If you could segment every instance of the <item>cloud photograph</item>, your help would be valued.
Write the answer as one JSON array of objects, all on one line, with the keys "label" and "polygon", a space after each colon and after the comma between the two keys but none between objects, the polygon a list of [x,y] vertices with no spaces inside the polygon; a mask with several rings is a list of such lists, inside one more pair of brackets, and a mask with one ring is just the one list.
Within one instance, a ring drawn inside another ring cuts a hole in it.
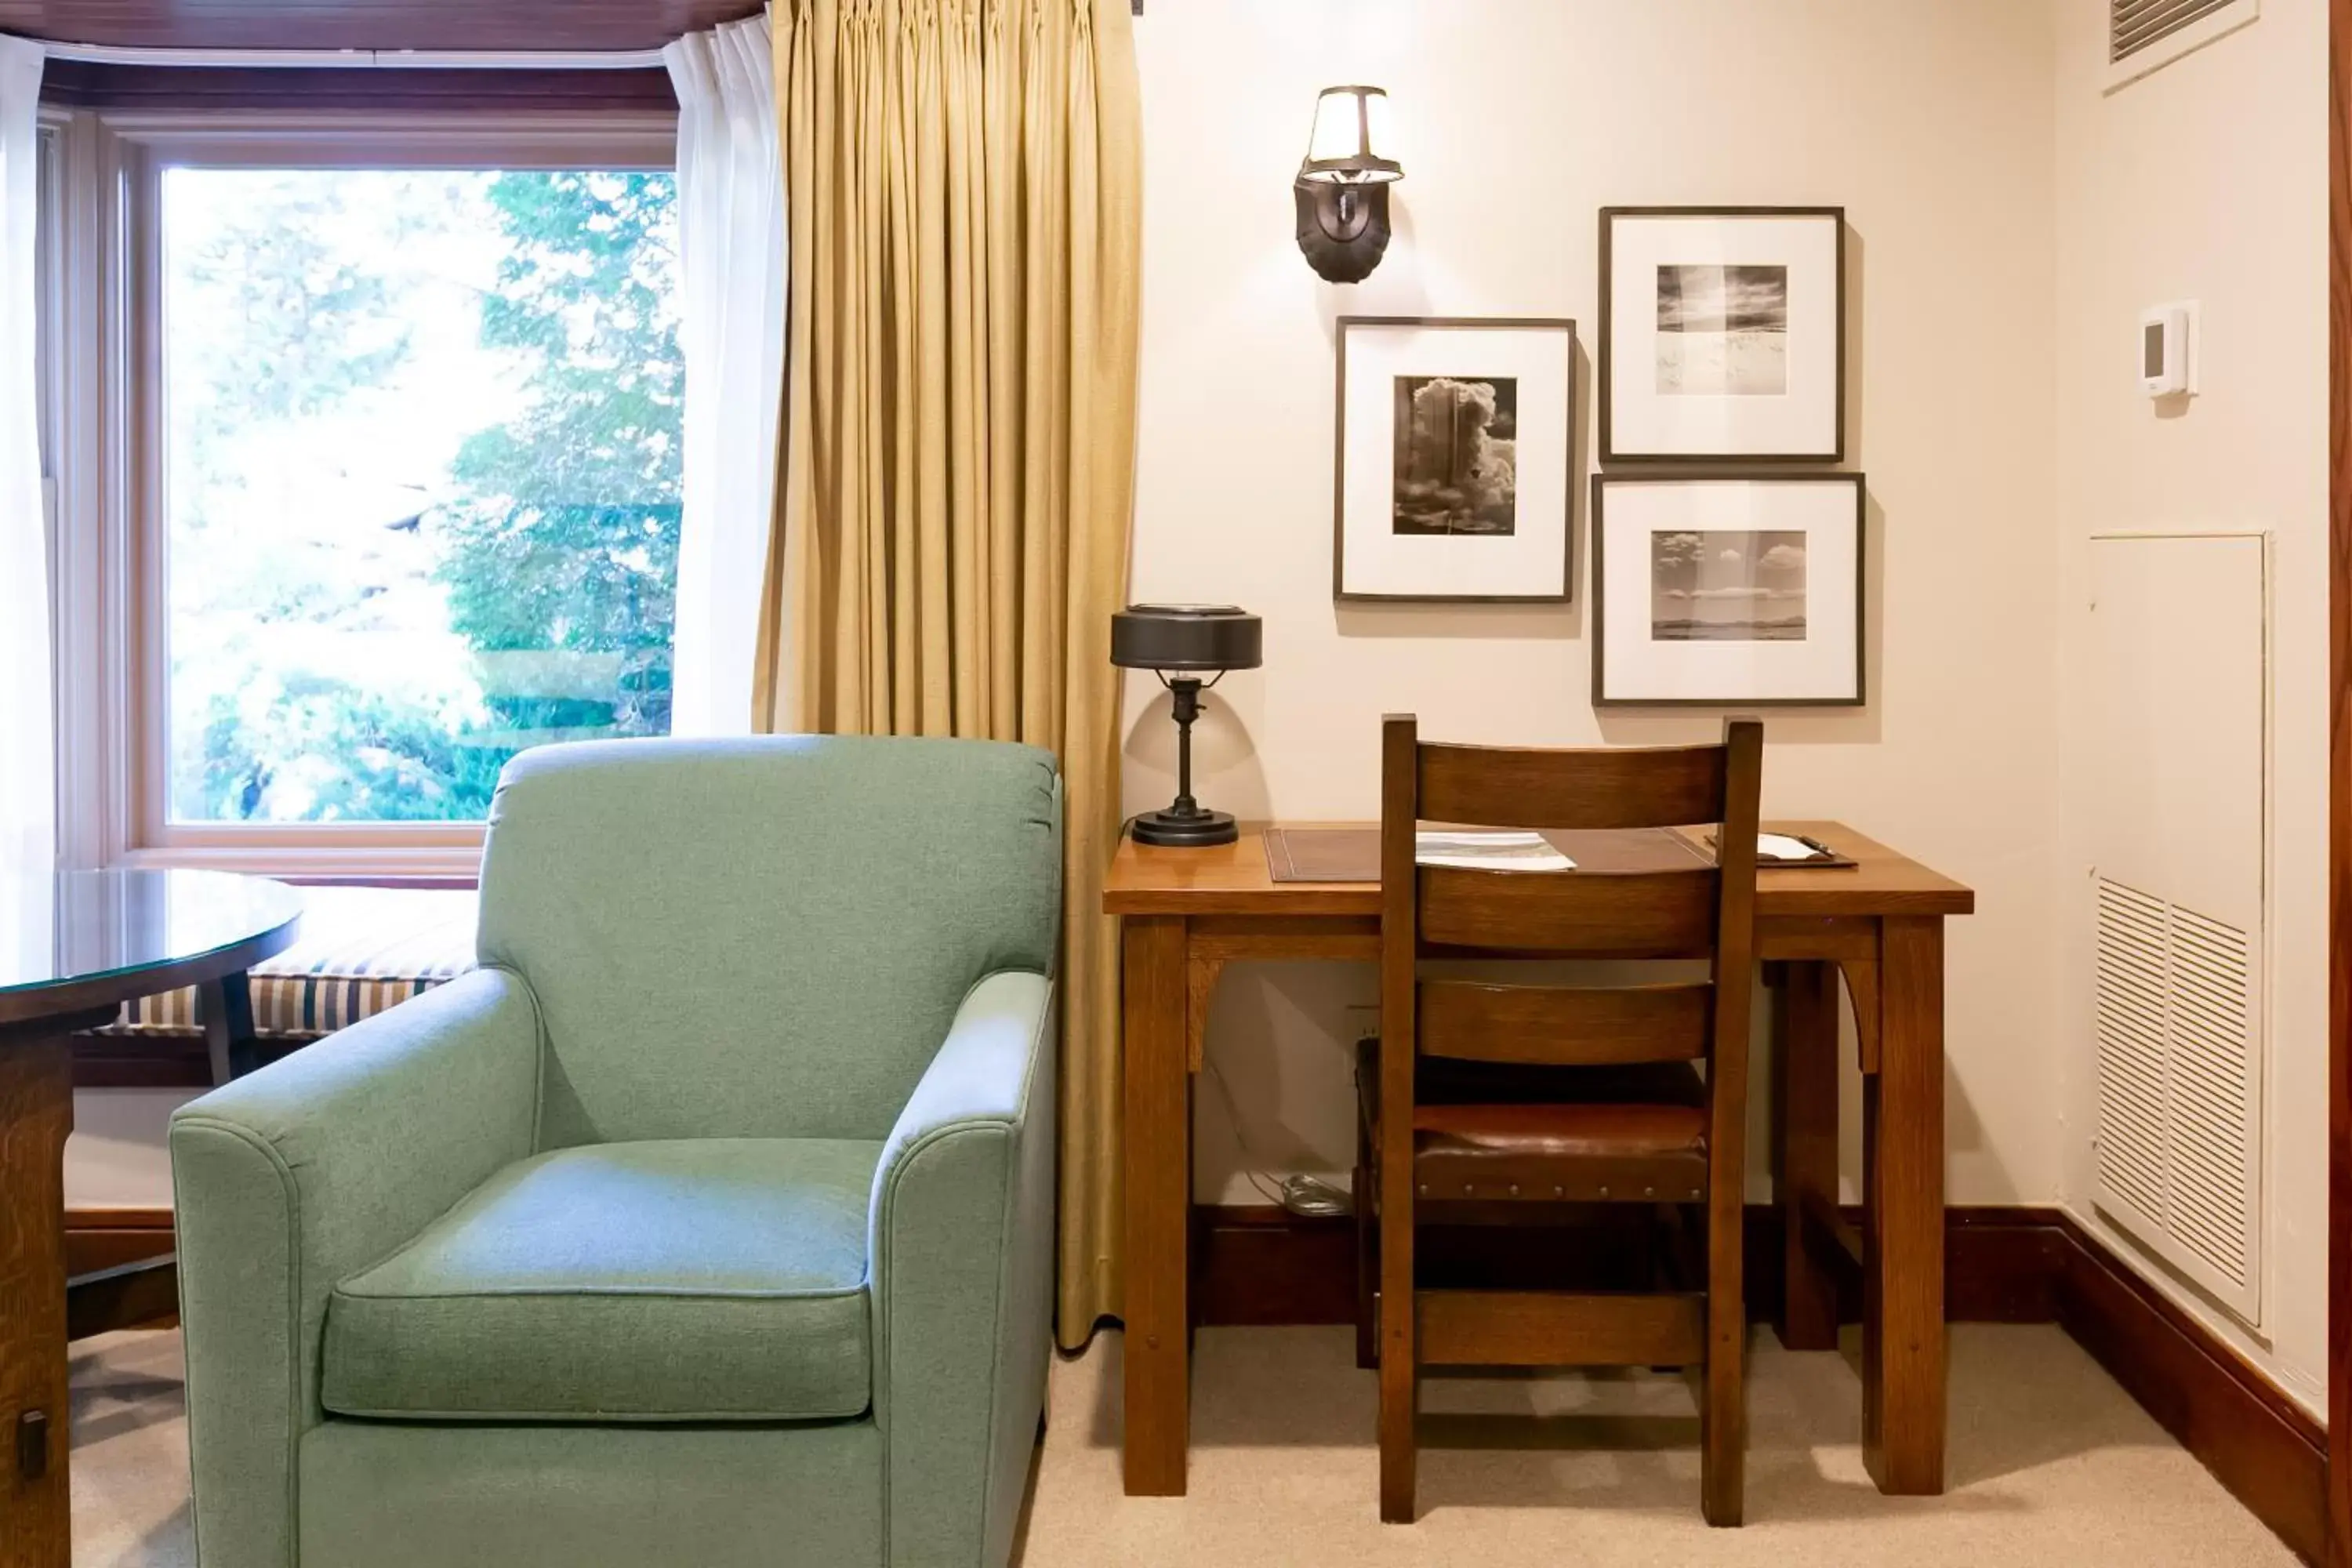
[{"label": "cloud photograph", "polygon": [[1657,641],[1801,641],[1806,639],[1806,533],[1800,530],[1752,531],[1656,531],[1652,534],[1652,638]]},{"label": "cloud photograph", "polygon": [[1512,536],[1516,533],[1517,383],[1516,377],[1400,376],[1394,379],[1395,430],[1391,511],[1394,534]]},{"label": "cloud photograph", "polygon": [[1761,396],[1787,393],[1788,268],[1782,265],[1665,264],[1657,267],[1655,355],[1656,390],[1662,395]]}]

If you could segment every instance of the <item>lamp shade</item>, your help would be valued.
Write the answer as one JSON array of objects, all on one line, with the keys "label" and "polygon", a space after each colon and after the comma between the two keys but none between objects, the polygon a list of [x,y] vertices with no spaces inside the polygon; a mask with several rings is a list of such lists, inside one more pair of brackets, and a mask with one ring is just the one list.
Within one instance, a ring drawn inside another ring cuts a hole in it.
[{"label": "lamp shade", "polygon": [[1369,184],[1391,182],[1402,178],[1402,165],[1383,153],[1390,147],[1387,95],[1383,89],[1363,86],[1344,86],[1325,89],[1318,100],[1307,153],[1297,176],[1304,181],[1339,184]]},{"label": "lamp shade", "polygon": [[1136,605],[1113,615],[1111,663],[1121,668],[1209,672],[1257,668],[1262,662],[1262,623],[1258,616],[1231,605]]}]

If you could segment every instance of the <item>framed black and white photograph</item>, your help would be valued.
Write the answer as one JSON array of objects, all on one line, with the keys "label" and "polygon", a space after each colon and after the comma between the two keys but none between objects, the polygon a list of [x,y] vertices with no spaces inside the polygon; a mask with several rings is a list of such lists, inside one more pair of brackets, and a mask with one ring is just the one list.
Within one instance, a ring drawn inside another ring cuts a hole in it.
[{"label": "framed black and white photograph", "polygon": [[1843,208],[1603,208],[1601,221],[1602,321],[1600,374],[1603,460],[1840,461],[1843,454]]},{"label": "framed black and white photograph", "polygon": [[1857,705],[1864,701],[1864,483],[1861,475],[1596,475],[1591,511],[1594,552],[1593,697],[1596,705]]},{"label": "framed black and white photograph", "polygon": [[1341,600],[1559,601],[1571,595],[1575,329],[1567,320],[1342,317],[1339,320],[1334,593]]}]

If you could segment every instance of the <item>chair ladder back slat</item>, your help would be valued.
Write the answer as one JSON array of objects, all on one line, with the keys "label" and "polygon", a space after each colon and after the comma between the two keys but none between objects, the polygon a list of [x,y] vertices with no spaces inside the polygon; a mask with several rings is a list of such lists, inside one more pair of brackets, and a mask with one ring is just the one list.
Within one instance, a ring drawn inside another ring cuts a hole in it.
[{"label": "chair ladder back slat", "polygon": [[1493,872],[1448,867],[1423,868],[1420,874],[1420,931],[1423,942],[1435,946],[1558,957],[1645,959],[1703,958],[1713,952],[1719,902],[1715,868],[1695,863],[1689,868],[1614,874]]},{"label": "chair ladder back slat", "polygon": [[1416,1006],[1422,1054],[1458,1059],[1557,1066],[1590,1066],[1694,1060],[1706,1056],[1715,988],[1706,983],[1600,986],[1513,984],[1426,979],[1421,981]]},{"label": "chair ladder back slat", "polygon": [[1420,747],[1417,807],[1422,820],[1506,828],[1604,830],[1713,824],[1722,820],[1726,784],[1725,756],[1720,746],[1552,751],[1428,743]]}]

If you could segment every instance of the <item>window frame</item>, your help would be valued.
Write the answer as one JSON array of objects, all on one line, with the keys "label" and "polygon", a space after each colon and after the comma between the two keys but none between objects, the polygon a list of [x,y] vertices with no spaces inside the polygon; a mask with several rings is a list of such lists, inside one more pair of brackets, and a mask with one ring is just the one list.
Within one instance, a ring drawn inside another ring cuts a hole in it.
[{"label": "window frame", "polygon": [[54,111],[60,155],[49,341],[58,346],[52,427],[68,434],[57,455],[60,842],[68,864],[196,867],[291,876],[398,879],[469,878],[478,866],[484,823],[173,823],[169,819],[167,521],[163,503],[161,174],[170,167],[675,170],[677,115],[667,111],[211,112]]}]

